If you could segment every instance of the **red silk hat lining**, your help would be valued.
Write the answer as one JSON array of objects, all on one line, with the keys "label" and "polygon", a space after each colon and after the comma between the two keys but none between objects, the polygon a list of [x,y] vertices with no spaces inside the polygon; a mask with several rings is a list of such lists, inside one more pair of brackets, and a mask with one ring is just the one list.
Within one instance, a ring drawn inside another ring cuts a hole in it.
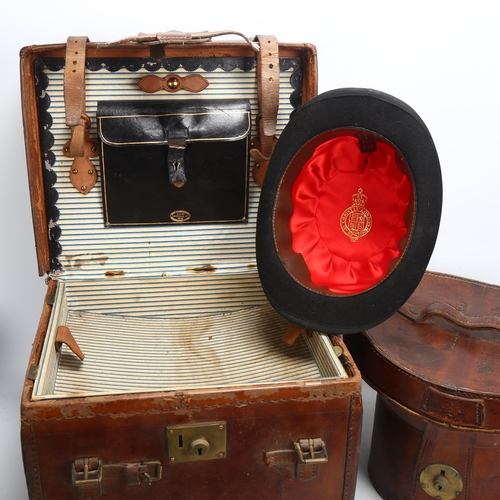
[{"label": "red silk hat lining", "polygon": [[362,152],[358,138],[351,135],[344,135],[327,141],[318,146],[301,170],[293,186],[292,194],[293,212],[290,221],[293,251],[302,255],[314,285],[325,286],[332,292],[338,294],[350,294],[359,293],[367,290],[385,278],[403,252],[402,247],[408,232],[406,213],[411,200],[412,190],[409,178],[399,169],[396,154],[401,161],[401,155],[388,143],[377,139],[374,151]]}]

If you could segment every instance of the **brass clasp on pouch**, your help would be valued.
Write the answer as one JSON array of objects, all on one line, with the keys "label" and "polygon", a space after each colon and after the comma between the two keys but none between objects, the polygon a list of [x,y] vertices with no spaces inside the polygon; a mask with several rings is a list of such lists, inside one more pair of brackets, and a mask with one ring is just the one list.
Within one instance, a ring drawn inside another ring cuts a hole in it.
[{"label": "brass clasp on pouch", "polygon": [[185,170],[185,155],[187,135],[187,130],[182,129],[180,130],[167,131],[168,136],[167,143],[169,147],[168,155],[167,159],[168,167],[169,182],[177,188],[181,188],[187,180]]}]

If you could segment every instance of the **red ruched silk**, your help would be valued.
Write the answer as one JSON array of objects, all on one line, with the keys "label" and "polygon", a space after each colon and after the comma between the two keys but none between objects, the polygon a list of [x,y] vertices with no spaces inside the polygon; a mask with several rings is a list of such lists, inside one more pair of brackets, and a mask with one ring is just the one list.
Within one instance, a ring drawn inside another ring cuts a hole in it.
[{"label": "red ruched silk", "polygon": [[387,275],[391,261],[400,257],[402,251],[399,246],[400,239],[407,233],[405,214],[410,201],[411,186],[407,176],[397,167],[394,148],[381,141],[376,141],[376,152],[361,153],[358,138],[349,135],[335,138],[320,145],[302,169],[294,185],[292,194],[294,209],[290,222],[293,250],[302,255],[310,272],[312,281],[316,286],[327,286],[333,293],[344,294],[360,293],[372,287]]}]

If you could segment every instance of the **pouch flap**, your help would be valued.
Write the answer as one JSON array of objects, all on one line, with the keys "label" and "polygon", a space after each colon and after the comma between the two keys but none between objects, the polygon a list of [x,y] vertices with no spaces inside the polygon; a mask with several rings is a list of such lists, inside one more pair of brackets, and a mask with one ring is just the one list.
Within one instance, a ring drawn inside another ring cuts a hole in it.
[{"label": "pouch flap", "polygon": [[186,130],[186,142],[209,141],[232,141],[239,140],[247,136],[250,130],[251,122],[249,101],[240,99],[223,99],[225,100],[176,101],[166,100],[156,101],[103,101],[98,103],[97,116],[99,120],[98,132],[102,142],[112,146],[137,145],[168,145],[169,136],[175,135],[175,131]]}]

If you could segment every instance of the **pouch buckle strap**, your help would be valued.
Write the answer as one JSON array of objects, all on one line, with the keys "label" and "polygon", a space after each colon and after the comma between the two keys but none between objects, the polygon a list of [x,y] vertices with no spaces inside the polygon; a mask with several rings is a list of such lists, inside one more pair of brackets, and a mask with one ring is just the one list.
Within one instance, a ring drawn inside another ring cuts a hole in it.
[{"label": "pouch buckle strap", "polygon": [[167,160],[168,166],[169,182],[178,188],[182,187],[187,180],[185,172],[185,159],[186,141],[188,137],[187,130],[183,129],[184,130],[173,130],[168,132],[167,145],[168,143],[169,148]]}]

